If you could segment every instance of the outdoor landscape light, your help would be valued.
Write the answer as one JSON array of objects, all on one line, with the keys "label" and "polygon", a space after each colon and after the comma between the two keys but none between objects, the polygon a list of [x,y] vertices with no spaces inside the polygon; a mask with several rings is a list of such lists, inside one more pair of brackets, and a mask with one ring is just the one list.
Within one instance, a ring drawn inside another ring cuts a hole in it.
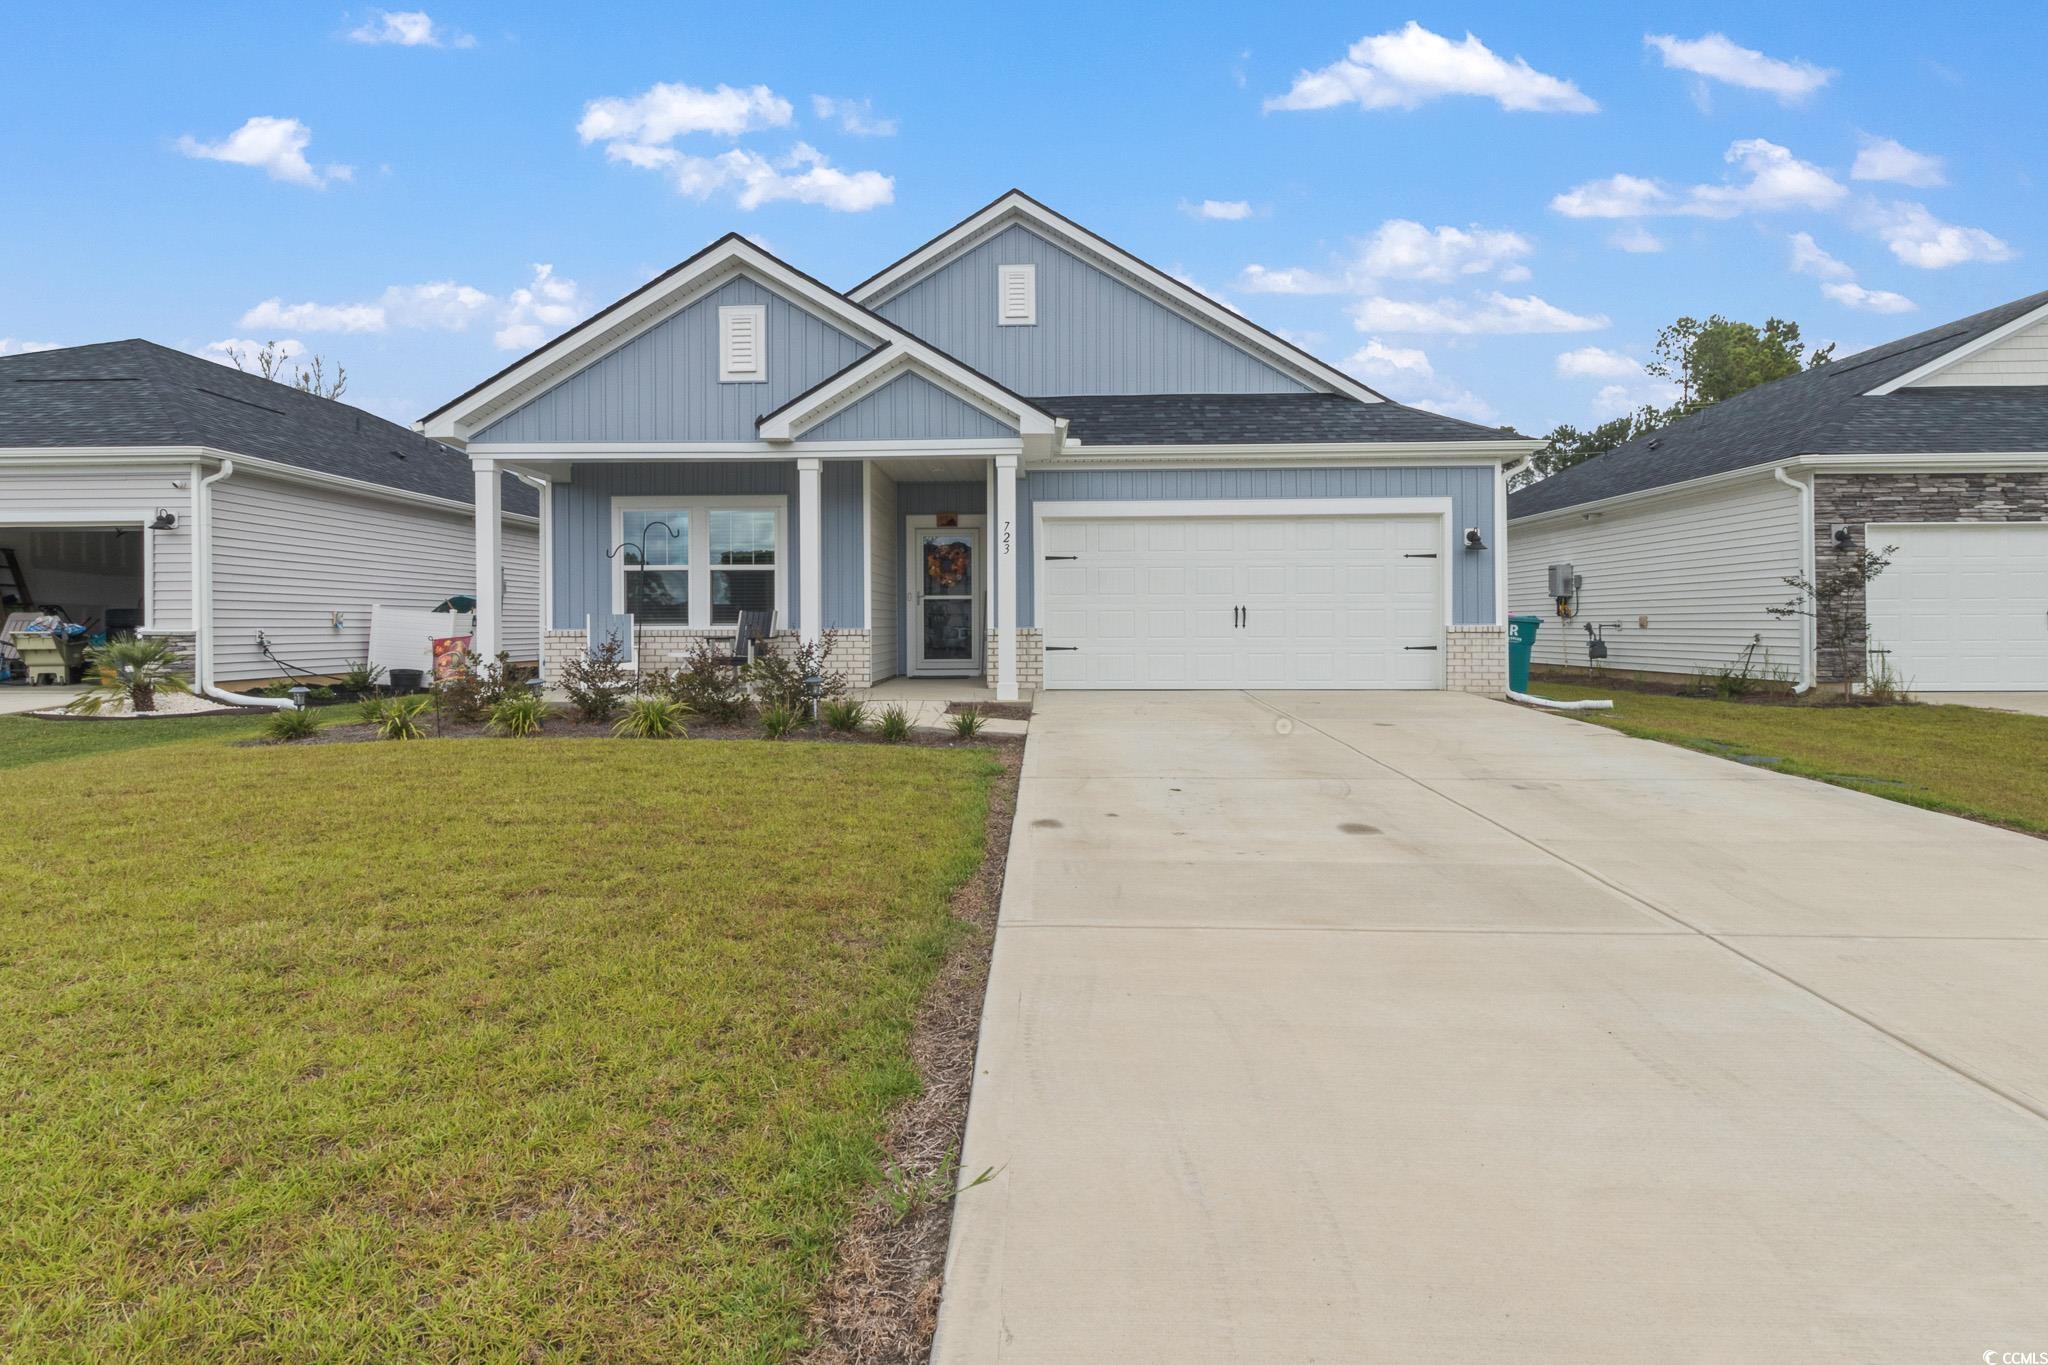
[{"label": "outdoor landscape light", "polygon": [[311,690],[306,686],[301,684],[288,688],[288,693],[296,709],[303,711],[308,709],[308,700]]},{"label": "outdoor landscape light", "polygon": [[537,700],[543,699],[545,691],[545,681],[537,672],[536,675],[527,681],[526,685],[530,690],[533,697]]}]

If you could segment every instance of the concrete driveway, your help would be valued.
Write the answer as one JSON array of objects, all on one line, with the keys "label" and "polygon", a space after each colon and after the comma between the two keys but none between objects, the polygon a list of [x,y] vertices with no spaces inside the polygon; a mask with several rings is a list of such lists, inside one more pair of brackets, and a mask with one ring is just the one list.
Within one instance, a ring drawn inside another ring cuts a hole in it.
[{"label": "concrete driveway", "polygon": [[1448,694],[1045,694],[1033,719],[962,1166],[1000,1175],[959,1198],[935,1358],[940,1361],[1972,1361],[2048,1342],[2048,843],[1486,700]]}]

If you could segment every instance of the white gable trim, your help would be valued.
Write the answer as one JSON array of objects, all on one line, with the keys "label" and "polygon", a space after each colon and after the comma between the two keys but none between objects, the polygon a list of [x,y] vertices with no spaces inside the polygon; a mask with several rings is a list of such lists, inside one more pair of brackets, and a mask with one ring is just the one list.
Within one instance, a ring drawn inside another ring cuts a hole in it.
[{"label": "white gable trim", "polygon": [[2048,305],[2043,305],[1981,336],[1962,344],[1907,372],[1867,392],[1864,396],[1886,396],[1900,389],[1913,386],[1971,356],[1995,346],[2010,337],[2048,318]]},{"label": "white gable trim", "polygon": [[849,299],[872,309],[1012,223],[1021,223],[1182,316],[1316,390],[1339,393],[1363,402],[1383,402],[1385,397],[1339,369],[1286,342],[1164,272],[1014,190],[848,292]]},{"label": "white gable trim", "polygon": [[873,393],[907,372],[917,374],[953,397],[1017,430],[1020,435],[1050,439],[1055,433],[1054,419],[938,352],[922,356],[892,345],[869,355],[758,421],[757,428],[763,440],[773,443],[786,442]]}]

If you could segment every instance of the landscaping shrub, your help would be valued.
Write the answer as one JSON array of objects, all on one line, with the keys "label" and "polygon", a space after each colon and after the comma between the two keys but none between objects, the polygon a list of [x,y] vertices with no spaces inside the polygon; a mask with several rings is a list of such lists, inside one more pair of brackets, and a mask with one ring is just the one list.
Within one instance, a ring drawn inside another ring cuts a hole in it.
[{"label": "landscaping shrub", "polygon": [[986,719],[978,710],[968,709],[951,715],[950,724],[956,738],[971,739],[977,736],[985,726]]},{"label": "landscaping shrub", "polygon": [[361,697],[374,692],[382,682],[386,671],[382,666],[372,665],[366,660],[351,660],[346,662],[334,686],[339,693]]},{"label": "landscaping shrub", "polygon": [[425,694],[386,699],[380,704],[378,722],[380,739],[407,741],[424,739],[426,735],[423,719],[426,712],[433,703],[433,699]]},{"label": "landscaping shrub", "polygon": [[376,725],[381,722],[385,708],[385,700],[374,695],[361,698],[357,707],[359,722],[363,724]]},{"label": "landscaping shrub", "polygon": [[740,668],[728,662],[726,645],[710,639],[700,639],[681,668],[664,672],[660,675],[662,691],[687,705],[695,714],[714,724],[726,725],[744,722],[752,707],[747,680]]},{"label": "landscaping shrub", "polygon": [[780,704],[762,708],[760,715],[760,721],[764,732],[769,739],[781,739],[800,728],[802,721],[802,712]]},{"label": "landscaping shrub", "polygon": [[887,742],[900,742],[908,738],[911,729],[909,714],[901,704],[892,704],[882,711],[876,724],[877,734]]},{"label": "landscaping shrub", "polygon": [[775,651],[761,654],[746,665],[743,671],[756,703],[763,712],[774,706],[806,714],[810,705],[805,690],[805,678],[815,675],[821,680],[823,698],[843,696],[851,686],[845,676],[832,670],[828,665],[834,637],[828,634],[816,644],[780,644]]},{"label": "landscaping shrub", "polygon": [[264,728],[265,737],[274,742],[289,742],[308,738],[317,733],[320,727],[318,719],[310,709],[294,707],[273,712],[265,719]]},{"label": "landscaping shrub", "polygon": [[157,692],[189,693],[190,683],[180,672],[176,649],[167,638],[141,638],[132,634],[117,636],[87,651],[85,675],[95,683],[94,689],[75,698],[66,709],[85,715],[97,714],[107,703],[124,702],[136,713],[154,711]]},{"label": "landscaping shrub", "polygon": [[561,685],[578,717],[585,722],[600,723],[610,721],[633,688],[623,663],[625,645],[617,634],[613,632],[595,649],[571,661],[562,671]]},{"label": "landscaping shrub", "polygon": [[868,727],[870,721],[869,710],[865,702],[849,697],[839,697],[823,703],[822,713],[825,724],[834,731],[844,733],[860,733]]},{"label": "landscaping shrub", "polygon": [[492,707],[488,724],[492,730],[517,738],[524,738],[541,732],[547,712],[547,705],[540,697],[526,693],[503,698]]},{"label": "landscaping shrub", "polygon": [[689,714],[688,708],[672,698],[664,696],[634,696],[624,701],[624,714],[613,727],[613,734],[618,737],[646,739],[661,739],[686,737],[685,721]]}]

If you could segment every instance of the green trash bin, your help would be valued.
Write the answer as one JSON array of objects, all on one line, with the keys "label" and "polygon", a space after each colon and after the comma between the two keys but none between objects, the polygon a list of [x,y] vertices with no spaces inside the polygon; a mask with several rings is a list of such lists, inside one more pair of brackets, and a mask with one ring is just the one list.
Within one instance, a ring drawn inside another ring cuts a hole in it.
[{"label": "green trash bin", "polygon": [[1529,615],[1510,616],[1508,621],[1509,689],[1514,692],[1527,693],[1530,685],[1530,669],[1534,642],[1543,618]]}]

